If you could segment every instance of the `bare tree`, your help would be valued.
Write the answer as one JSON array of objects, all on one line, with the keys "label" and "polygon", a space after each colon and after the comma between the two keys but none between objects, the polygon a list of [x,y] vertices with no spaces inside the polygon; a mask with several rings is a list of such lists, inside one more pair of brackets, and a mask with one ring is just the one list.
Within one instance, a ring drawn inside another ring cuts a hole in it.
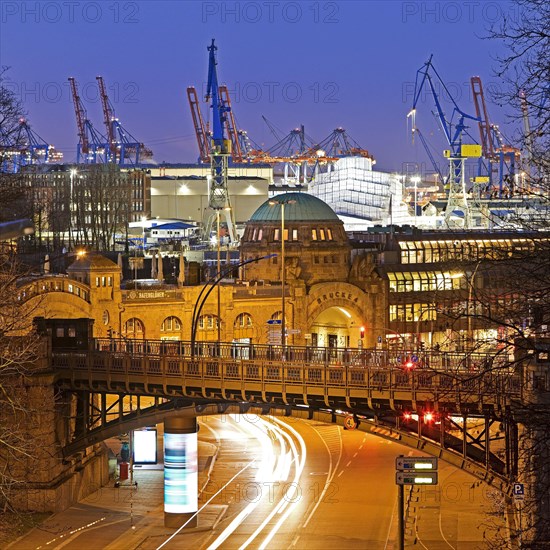
[{"label": "bare tree", "polygon": [[523,122],[520,143],[524,151],[532,189],[548,193],[548,179],[550,170],[550,4],[545,0],[513,0],[517,7],[514,17],[505,18],[501,25],[491,30],[490,37],[503,43],[506,47],[507,53],[499,57],[497,73],[503,80],[505,87],[496,95],[499,102],[513,106],[516,114],[515,118]]},{"label": "bare tree", "polygon": [[27,377],[36,371],[41,350],[40,341],[32,325],[32,311],[23,312],[24,305],[18,298],[17,283],[21,274],[18,269],[14,255],[10,249],[2,249],[0,253],[0,469],[0,506],[5,510],[10,508],[13,489],[24,483],[25,464],[33,454],[33,443],[26,435],[28,431],[28,416],[41,403],[29,403],[25,390]]},{"label": "bare tree", "polygon": [[16,142],[23,137],[19,133],[20,120],[25,114],[21,101],[17,97],[14,91],[8,88],[6,74],[9,68],[4,66],[0,68],[0,165],[9,158],[9,149],[20,144]]},{"label": "bare tree", "polygon": [[129,217],[130,212],[132,185],[132,172],[124,172],[116,165],[108,164],[106,165],[90,165],[76,177],[72,195],[73,212],[72,221],[75,245],[80,245],[100,251],[112,250],[115,235],[124,233],[126,225],[131,221]]}]

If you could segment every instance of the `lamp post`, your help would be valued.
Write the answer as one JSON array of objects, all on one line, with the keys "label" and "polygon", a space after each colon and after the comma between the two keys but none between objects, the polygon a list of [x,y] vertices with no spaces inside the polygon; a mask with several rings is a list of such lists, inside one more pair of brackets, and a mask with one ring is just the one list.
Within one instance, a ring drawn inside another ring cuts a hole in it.
[{"label": "lamp post", "polygon": [[281,291],[282,300],[281,309],[282,307],[281,330],[281,338],[282,354],[283,360],[285,359],[286,337],[285,305],[286,278],[285,265],[285,204],[294,204],[296,201],[292,199],[278,199],[276,198],[269,201],[270,206],[278,205],[280,206],[281,218],[281,279],[282,293]]},{"label": "lamp post", "polygon": [[419,176],[414,176],[412,177],[411,178],[411,182],[414,183],[414,212],[415,224],[416,226],[417,218],[417,201],[418,183],[420,183],[421,179]]},{"label": "lamp post", "polygon": [[270,254],[268,255],[254,258],[241,262],[235,266],[230,266],[221,272],[219,276],[215,279],[211,279],[202,289],[195,303],[192,316],[191,331],[191,357],[194,358],[195,352],[196,331],[199,318],[204,304],[215,287],[218,286],[222,279],[235,268],[239,268],[250,263],[256,262],[276,256],[276,254]]},{"label": "lamp post", "polygon": [[472,324],[472,319],[473,315],[471,310],[473,293],[475,286],[475,280],[478,269],[481,264],[481,261],[478,261],[476,266],[468,283],[469,290],[468,291],[468,301],[467,305],[468,315],[468,342],[471,348],[473,347],[474,343]]},{"label": "lamp post", "polygon": [[[216,210],[216,216],[217,254],[217,267],[216,278],[220,277],[221,273],[221,247],[220,224],[220,210]],[[221,290],[219,285],[217,285],[217,341],[219,346],[221,339]]]}]

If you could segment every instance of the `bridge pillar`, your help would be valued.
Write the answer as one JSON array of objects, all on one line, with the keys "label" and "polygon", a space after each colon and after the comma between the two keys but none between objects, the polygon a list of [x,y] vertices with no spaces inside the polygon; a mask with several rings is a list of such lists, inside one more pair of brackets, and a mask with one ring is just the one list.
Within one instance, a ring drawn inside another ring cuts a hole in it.
[{"label": "bridge pillar", "polygon": [[512,411],[514,418],[519,422],[518,445],[518,472],[517,481],[524,483],[525,495],[524,500],[517,503],[519,519],[519,528],[521,547],[536,550],[550,547],[550,438],[549,434],[550,416],[550,362],[549,358],[550,342],[546,339],[542,339],[530,347],[526,347],[520,351],[522,378],[522,400],[513,404]]},{"label": "bridge pillar", "polygon": [[166,527],[178,528],[184,525],[188,528],[197,527],[198,493],[198,460],[197,421],[195,417],[181,417],[166,418],[164,425],[164,523]]}]

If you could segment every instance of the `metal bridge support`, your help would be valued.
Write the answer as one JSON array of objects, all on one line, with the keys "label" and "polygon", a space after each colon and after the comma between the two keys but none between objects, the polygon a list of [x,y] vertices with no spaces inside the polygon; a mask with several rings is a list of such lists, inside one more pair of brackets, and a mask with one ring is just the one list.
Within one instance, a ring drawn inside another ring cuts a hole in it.
[{"label": "metal bridge support", "polygon": [[198,452],[197,421],[195,417],[179,417],[166,418],[164,424],[164,523],[166,527],[173,528],[191,528],[197,526],[198,495]]}]

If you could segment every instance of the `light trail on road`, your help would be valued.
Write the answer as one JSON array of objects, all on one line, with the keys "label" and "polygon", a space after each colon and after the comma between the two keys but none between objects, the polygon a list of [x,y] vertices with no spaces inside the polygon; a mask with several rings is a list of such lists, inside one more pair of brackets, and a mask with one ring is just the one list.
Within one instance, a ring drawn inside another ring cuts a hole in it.
[{"label": "light trail on road", "polygon": [[[305,442],[301,441],[301,448],[304,455],[301,460],[299,453],[292,439],[281,426],[288,428],[285,424],[278,421],[272,423],[255,416],[256,422],[248,424],[247,428],[260,442],[262,449],[262,458],[259,469],[255,478],[257,482],[267,486],[287,480],[290,474],[292,464],[298,465],[294,472],[299,471],[298,480],[305,463]],[[208,546],[208,550],[215,550],[226,541],[266,497],[262,495],[262,498],[250,503],[239,513],[216,539]],[[276,513],[281,513],[287,505],[285,493],[274,509],[259,527],[240,548],[246,548],[261,532]],[[279,446],[281,452],[275,453],[275,443]],[[294,431],[296,437],[300,438],[299,434]],[[287,453],[287,446],[291,450]],[[295,472],[294,479],[298,479]]]}]

